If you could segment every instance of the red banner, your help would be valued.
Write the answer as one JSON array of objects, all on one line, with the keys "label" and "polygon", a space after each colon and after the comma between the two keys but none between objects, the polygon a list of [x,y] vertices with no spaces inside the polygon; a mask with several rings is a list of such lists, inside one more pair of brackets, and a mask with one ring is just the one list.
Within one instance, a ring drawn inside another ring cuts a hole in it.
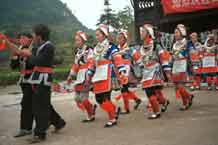
[{"label": "red banner", "polygon": [[162,4],[164,12],[167,16],[167,14],[179,13],[183,13],[194,12],[194,11],[210,9],[217,8],[218,10],[218,0],[162,0]]}]

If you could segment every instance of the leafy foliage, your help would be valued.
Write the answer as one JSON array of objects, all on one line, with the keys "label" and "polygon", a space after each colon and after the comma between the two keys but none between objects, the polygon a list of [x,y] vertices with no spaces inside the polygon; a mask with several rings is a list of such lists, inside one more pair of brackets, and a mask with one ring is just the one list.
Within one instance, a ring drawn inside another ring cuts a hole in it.
[{"label": "leafy foliage", "polygon": [[97,25],[101,23],[107,23],[117,31],[119,31],[123,29],[125,30],[129,30],[132,26],[134,21],[133,13],[132,9],[128,6],[127,5],[124,9],[117,12],[116,12],[109,8],[110,9],[105,9],[103,15],[102,13],[98,21]]}]

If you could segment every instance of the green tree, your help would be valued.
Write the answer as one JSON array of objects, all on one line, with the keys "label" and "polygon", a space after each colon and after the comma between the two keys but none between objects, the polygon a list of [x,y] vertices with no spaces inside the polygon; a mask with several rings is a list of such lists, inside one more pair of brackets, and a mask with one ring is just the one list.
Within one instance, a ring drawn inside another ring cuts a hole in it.
[{"label": "green tree", "polygon": [[116,16],[117,16],[117,17],[119,24],[118,30],[125,29],[125,30],[129,30],[131,26],[132,27],[133,26],[134,18],[132,9],[128,6],[126,7],[122,10],[119,11]]},{"label": "green tree", "polygon": [[104,9],[104,13],[100,15],[100,17],[97,24],[98,25],[102,23],[107,24],[109,24],[109,26],[114,27],[112,28],[117,29],[119,26],[119,22],[117,18],[116,14],[111,8],[107,9],[108,8]]},{"label": "green tree", "polygon": [[116,30],[114,31],[119,31],[123,29],[128,30],[131,28],[129,27],[133,27],[134,18],[133,14],[133,10],[130,8],[132,7],[126,6],[124,9],[117,12],[116,12],[111,9],[105,9],[103,14],[101,14],[100,19],[98,21],[97,25],[101,23],[107,23],[112,27]]}]

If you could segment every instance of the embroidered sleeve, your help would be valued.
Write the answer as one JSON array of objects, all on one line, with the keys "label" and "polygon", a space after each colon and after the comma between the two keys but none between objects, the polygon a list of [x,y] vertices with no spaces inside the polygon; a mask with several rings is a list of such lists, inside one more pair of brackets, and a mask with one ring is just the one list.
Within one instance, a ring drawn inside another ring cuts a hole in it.
[{"label": "embroidered sleeve", "polygon": [[123,65],[123,60],[121,55],[117,53],[118,54],[114,54],[113,56],[113,60],[115,68],[117,69],[119,73],[127,71],[126,70],[126,68],[124,64]]},{"label": "embroidered sleeve", "polygon": [[119,51],[117,47],[118,46],[112,45],[110,49],[111,49],[110,53],[112,54],[110,55],[113,55]]},{"label": "embroidered sleeve", "polygon": [[74,77],[72,76],[76,76],[78,72],[79,66],[75,64],[73,64],[71,68],[69,76]]}]

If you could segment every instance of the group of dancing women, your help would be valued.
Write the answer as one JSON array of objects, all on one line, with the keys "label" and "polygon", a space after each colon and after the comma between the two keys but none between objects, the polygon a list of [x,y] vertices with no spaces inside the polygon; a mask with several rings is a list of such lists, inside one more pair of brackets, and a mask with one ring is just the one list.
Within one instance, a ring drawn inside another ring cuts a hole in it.
[{"label": "group of dancing women", "polygon": [[[77,105],[82,111],[87,113],[87,118],[81,121],[85,123],[95,122],[95,111],[98,105],[92,104],[89,98],[89,93],[94,92],[96,101],[102,110],[108,114],[108,121],[105,125],[106,128],[116,126],[120,114],[130,114],[130,100],[135,101],[134,110],[136,110],[142,102],[141,98],[131,89],[134,87],[141,88],[145,93],[148,99],[147,108],[148,114],[146,112],[148,119],[158,119],[166,111],[170,102],[164,94],[163,91],[165,81],[172,82],[175,89],[175,95],[176,99],[181,99],[182,103],[179,110],[184,111],[190,109],[193,103],[194,95],[190,93],[186,87],[186,83],[190,84],[190,89],[193,90],[200,89],[201,85],[201,82],[206,82],[209,90],[213,88],[218,89],[217,64],[217,46],[215,42],[215,37],[213,34],[209,34],[207,39],[203,45],[198,40],[198,35],[195,31],[189,35],[190,39],[188,40],[186,28],[183,24],[178,24],[174,31],[174,40],[171,51],[169,51],[162,46],[161,43],[157,37],[154,28],[151,24],[145,24],[140,28],[140,33],[142,44],[139,48],[133,47],[128,45],[128,32],[124,30],[118,33],[115,43],[110,42],[108,29],[106,25],[102,24],[95,30],[96,39],[98,42],[94,48],[89,47],[86,45],[87,37],[85,33],[79,30],[74,36],[76,45],[75,60],[73,64],[68,78],[68,82],[72,82],[72,77],[77,78],[74,82],[75,88],[75,100]],[[122,99],[124,105],[122,109],[114,104],[111,99],[111,93],[113,90],[120,91],[119,95],[114,97],[116,101]]]},{"label": "group of dancing women", "polygon": [[[96,109],[100,107],[108,116],[108,120],[103,127],[110,128],[116,126],[120,115],[125,115],[131,112],[130,106],[130,101],[134,100],[134,111],[142,104],[141,96],[137,96],[134,88],[139,88],[143,90],[145,95],[148,99],[146,107],[145,105],[147,118],[151,120],[160,118],[166,112],[170,101],[166,99],[170,97],[164,95],[163,90],[165,86],[165,82],[171,82],[175,88],[175,98],[181,100],[181,105],[179,110],[184,111],[190,109],[193,104],[194,95],[189,92],[186,83],[190,84],[190,90],[197,90],[201,88],[202,82],[206,83],[209,90],[213,89],[218,89],[218,68],[217,53],[218,47],[216,43],[216,38],[213,34],[209,34],[206,40],[203,44],[199,41],[197,32],[193,32],[188,36],[186,28],[183,24],[178,24],[174,31],[174,40],[171,51],[164,48],[160,41],[156,32],[151,24],[144,24],[140,29],[140,36],[142,44],[138,47],[128,45],[129,33],[125,30],[119,32],[116,37],[116,41],[112,41],[106,24],[100,24],[95,32],[97,44],[93,47],[87,45],[88,38],[85,32],[81,31],[77,31],[73,37],[75,44],[75,54],[73,63],[68,76],[66,79],[68,84],[73,84],[74,96],[77,107],[88,116],[81,122],[86,123],[91,123],[95,121]],[[46,25],[40,24],[34,27],[32,35],[22,34],[20,38],[19,46],[9,41],[4,35],[0,34],[0,47],[4,46],[11,49],[12,55],[11,68],[19,67],[21,72],[20,83],[23,94],[21,105],[20,128],[18,134],[14,137],[20,137],[32,134],[33,120],[36,122],[32,143],[37,143],[46,139],[46,130],[53,124],[56,132],[64,128],[66,123],[53,107],[51,103],[51,92],[53,68],[54,50],[54,46],[49,40],[50,31]],[[124,107],[120,107],[114,102],[111,94],[114,90],[120,93],[113,99],[117,101],[122,99]],[[91,100],[90,95],[91,91],[95,96],[96,104]]]}]

